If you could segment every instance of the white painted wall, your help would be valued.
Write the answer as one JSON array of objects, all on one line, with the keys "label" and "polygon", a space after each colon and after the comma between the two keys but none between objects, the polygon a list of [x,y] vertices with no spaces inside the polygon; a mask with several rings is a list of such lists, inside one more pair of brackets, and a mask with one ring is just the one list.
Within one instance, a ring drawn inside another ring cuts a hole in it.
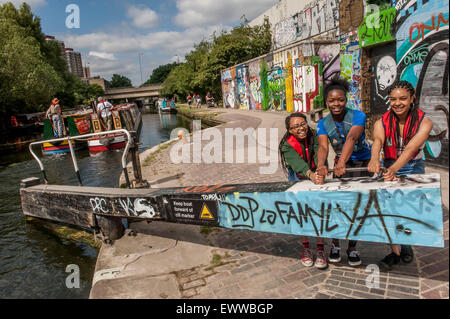
[{"label": "white painted wall", "polygon": [[249,22],[249,26],[253,26],[260,25],[264,22],[264,18],[265,16],[269,17],[269,20],[273,28],[276,24],[287,18],[292,16],[296,13],[302,11],[305,6],[313,0],[280,0],[278,3],[260,15],[251,21]]}]

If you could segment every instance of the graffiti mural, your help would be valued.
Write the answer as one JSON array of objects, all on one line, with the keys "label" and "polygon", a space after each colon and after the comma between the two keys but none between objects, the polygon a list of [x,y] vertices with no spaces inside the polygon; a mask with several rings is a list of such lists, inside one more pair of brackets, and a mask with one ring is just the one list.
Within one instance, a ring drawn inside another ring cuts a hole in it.
[{"label": "graffiti mural", "polygon": [[285,74],[284,79],[285,77],[286,107],[287,112],[291,112],[292,113],[294,109],[293,100],[293,81],[292,60],[291,55],[292,54],[288,53],[288,58],[283,70]]},{"label": "graffiti mural", "polygon": [[409,175],[397,184],[377,182],[370,178],[358,178],[351,181],[331,181],[323,185],[315,185],[310,182],[300,182],[283,192],[261,193],[260,192],[227,194],[219,204],[219,226],[236,229],[243,229],[318,237],[336,238],[377,242],[444,247],[442,211],[439,174],[428,174],[426,175]]},{"label": "graffiti mural", "polygon": [[268,80],[267,75],[268,74],[267,69],[267,65],[264,59],[263,59],[261,63],[261,65],[260,78],[261,82],[262,102],[263,110],[268,110],[270,106],[270,96]]},{"label": "graffiti mural", "polygon": [[285,46],[290,43],[312,37],[329,31],[333,31],[333,37],[338,35],[338,30],[337,26],[339,19],[339,0],[319,0],[308,4],[306,8],[300,12],[276,24],[275,25],[273,31],[273,44],[275,49]]},{"label": "graffiti mural", "polygon": [[294,16],[297,21],[297,40],[305,39],[330,30],[337,29],[337,21],[339,21],[339,10],[338,1],[334,0],[328,0],[326,1],[316,1],[311,4],[304,10]]},{"label": "graffiti mural", "polygon": [[389,89],[392,84],[397,78],[397,67],[395,59],[395,41],[381,46],[377,46],[370,49],[370,57],[372,65],[372,72],[375,76],[371,78],[371,114],[383,114],[389,109]]},{"label": "graffiti mural", "polygon": [[350,84],[350,88],[347,97],[348,100],[347,107],[351,109],[361,110],[360,85],[361,87],[361,60],[360,62],[361,50],[359,45],[357,32],[353,31],[343,35],[341,35],[340,43],[341,47],[340,57],[341,77],[345,78]]},{"label": "graffiti mural", "polygon": [[232,69],[225,70],[223,71],[221,76],[223,100],[224,106],[228,108],[236,108],[237,106],[235,92],[235,68],[230,68]]},{"label": "graffiti mural", "polygon": [[293,16],[286,19],[278,23],[274,26],[273,33],[273,43],[275,48],[282,47],[296,40],[296,34],[297,30],[296,21]]},{"label": "graffiti mural", "polygon": [[323,64],[323,78],[325,82],[334,76],[339,75],[340,71],[340,47],[337,43],[336,45],[323,45],[318,48],[317,54],[321,60]]},{"label": "graffiti mural", "polygon": [[358,34],[361,47],[365,47],[386,42],[394,40],[392,31],[395,20],[397,13],[396,8],[390,8],[390,9],[381,11],[367,16],[364,18],[362,23],[358,29]]},{"label": "graffiti mural", "polygon": [[405,0],[403,1],[392,1],[398,11],[396,27],[396,49],[397,77],[413,84],[416,88],[416,97],[421,108],[433,122],[433,131],[426,145],[426,153],[427,161],[442,165],[448,166],[448,114],[449,108],[448,97],[448,83],[449,23],[449,0],[428,1],[422,0]]},{"label": "graffiti mural", "polygon": [[323,99],[322,69],[322,63],[319,57],[313,57],[312,62],[313,65],[299,66],[295,66],[292,68],[293,78],[293,91],[294,111],[306,113],[310,111],[314,108],[318,108],[323,106]]},{"label": "graffiti mural", "polygon": [[255,109],[262,110],[262,98],[263,98],[261,90],[260,71],[260,61],[249,62],[249,91],[250,105],[250,109]]},{"label": "graffiti mural", "polygon": [[241,109],[249,110],[250,109],[249,104],[249,96],[248,83],[249,85],[248,78],[248,66],[243,64],[236,67],[237,92],[238,102],[240,110]]},{"label": "graffiti mural", "polygon": [[285,110],[286,108],[285,85],[285,81],[282,68],[277,66],[269,73],[267,77],[269,90],[270,94],[270,105],[273,110]]}]

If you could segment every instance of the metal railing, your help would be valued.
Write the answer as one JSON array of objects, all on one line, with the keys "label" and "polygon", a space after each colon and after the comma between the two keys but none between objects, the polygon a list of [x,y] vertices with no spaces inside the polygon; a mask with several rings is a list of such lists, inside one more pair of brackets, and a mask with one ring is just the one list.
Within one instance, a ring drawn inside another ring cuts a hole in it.
[{"label": "metal railing", "polygon": [[124,129],[117,129],[119,130],[106,131],[98,133],[94,133],[86,134],[75,136],[68,136],[66,137],[47,140],[34,142],[29,144],[29,149],[31,153],[34,158],[38,163],[40,168],[43,175],[45,184],[49,184],[47,178],[43,163],[41,161],[33,151],[32,147],[35,145],[40,145],[46,143],[51,143],[56,142],[63,141],[67,140],[68,142],[71,155],[75,172],[78,180],[79,185],[82,186],[82,182],[78,167],[74,150],[72,145],[71,140],[84,139],[89,137],[105,135],[113,134],[118,133],[124,133],[127,137],[127,143],[124,150],[122,157],[122,166],[126,181],[127,188],[130,188],[130,182],[128,174],[126,167],[126,161],[127,157],[131,144],[133,140],[129,131]]}]

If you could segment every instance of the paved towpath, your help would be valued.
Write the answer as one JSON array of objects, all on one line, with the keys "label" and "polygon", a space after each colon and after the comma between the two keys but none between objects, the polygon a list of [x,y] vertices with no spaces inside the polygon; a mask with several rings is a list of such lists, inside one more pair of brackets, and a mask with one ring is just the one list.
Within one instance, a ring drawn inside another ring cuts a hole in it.
[{"label": "paved towpath", "polygon": [[[323,270],[303,266],[300,261],[301,241],[298,236],[219,228],[206,229],[199,226],[157,222],[130,223],[130,227],[138,232],[136,236],[125,236],[111,245],[103,245],[98,257],[91,298],[293,298],[448,298],[449,285],[448,242],[448,170],[427,167],[426,172],[437,172],[441,174],[442,193],[444,212],[445,248],[413,247],[416,257],[412,263],[399,265],[389,272],[380,272],[380,288],[367,288],[366,283],[366,265],[375,264],[389,252],[389,245],[369,242],[358,242],[363,264],[357,268],[348,266],[345,251],[346,243],[341,244],[343,248],[342,261]],[[170,147],[157,153],[151,164],[142,168],[144,179],[160,182],[151,186],[158,187],[286,181],[281,169],[271,174],[260,174],[260,164],[172,164],[169,157]],[[215,109],[210,109],[215,112],[223,112],[217,118],[227,123],[216,128],[223,133],[226,127],[278,128],[280,140],[284,132],[284,119],[288,113]],[[140,155],[143,162],[155,148]],[[329,253],[330,243],[327,239],[325,251]]]}]

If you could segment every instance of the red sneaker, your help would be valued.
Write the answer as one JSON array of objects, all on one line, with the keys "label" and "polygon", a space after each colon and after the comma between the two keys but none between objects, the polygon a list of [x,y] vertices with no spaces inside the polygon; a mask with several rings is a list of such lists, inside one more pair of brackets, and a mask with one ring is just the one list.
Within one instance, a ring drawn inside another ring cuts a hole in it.
[{"label": "red sneaker", "polygon": [[324,269],[328,267],[328,264],[325,256],[324,251],[320,250],[318,250],[316,260],[314,265],[315,267],[320,269]]},{"label": "red sneaker", "polygon": [[313,264],[313,256],[311,250],[308,248],[303,248],[302,256],[301,260],[302,264],[306,267],[311,267]]}]

